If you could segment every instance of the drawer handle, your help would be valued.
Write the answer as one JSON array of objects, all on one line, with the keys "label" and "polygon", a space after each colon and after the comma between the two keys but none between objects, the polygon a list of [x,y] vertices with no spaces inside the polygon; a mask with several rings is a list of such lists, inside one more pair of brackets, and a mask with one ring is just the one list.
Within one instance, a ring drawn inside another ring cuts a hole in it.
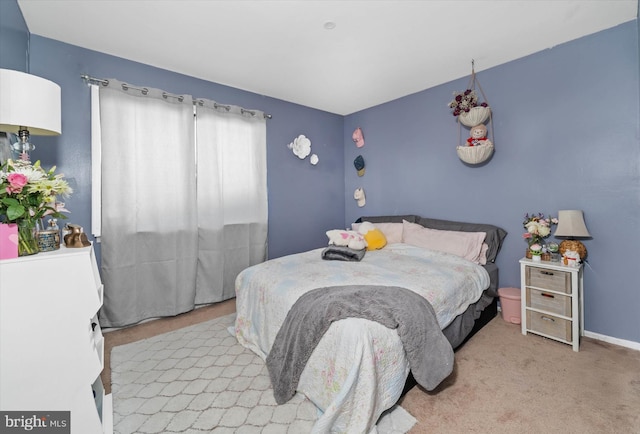
[{"label": "drawer handle", "polygon": [[541,316],[541,319],[545,321],[549,321],[554,322],[556,321],[552,318],[545,316]]},{"label": "drawer handle", "polygon": [[541,296],[545,297],[552,298],[552,299],[556,297],[555,296],[551,294],[543,293],[541,293]]},{"label": "drawer handle", "polygon": [[551,276],[555,275],[554,274],[553,272],[546,271],[542,271],[541,269],[540,273],[543,274]]}]

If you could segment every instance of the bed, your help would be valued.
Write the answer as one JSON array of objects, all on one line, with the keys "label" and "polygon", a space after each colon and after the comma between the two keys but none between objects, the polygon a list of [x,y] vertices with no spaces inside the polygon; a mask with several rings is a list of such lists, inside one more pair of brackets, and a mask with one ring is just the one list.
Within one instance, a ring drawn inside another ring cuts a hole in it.
[{"label": "bed", "polygon": [[[507,232],[496,226],[425,218],[415,215],[361,217],[356,223],[369,222],[388,231],[390,242],[380,250],[369,251],[358,261],[322,260],[323,248],[270,260],[248,268],[240,273],[236,281],[236,316],[235,333],[239,342],[266,360],[292,307],[309,295],[323,289],[348,286],[358,288],[370,287],[406,288],[429,301],[439,328],[453,349],[459,347],[497,313],[498,269],[494,262]],[[406,391],[415,384],[407,355],[398,331],[370,319],[351,317],[332,322],[310,354],[295,386],[297,391],[307,396],[318,408],[319,416],[313,432],[375,432],[375,424],[382,413],[393,406]],[[434,229],[443,233],[482,233],[484,264],[475,263],[458,255],[425,248],[409,238],[405,240],[390,232],[404,227],[404,235],[416,228]]]}]

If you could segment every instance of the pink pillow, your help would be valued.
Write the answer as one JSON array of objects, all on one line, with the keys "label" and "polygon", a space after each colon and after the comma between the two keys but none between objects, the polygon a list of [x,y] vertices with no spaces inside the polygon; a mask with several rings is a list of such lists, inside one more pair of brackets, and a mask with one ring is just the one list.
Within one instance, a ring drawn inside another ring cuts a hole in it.
[{"label": "pink pillow", "polygon": [[[419,247],[454,254],[477,264],[481,263],[482,252],[483,248],[483,241],[486,236],[486,232],[469,232],[438,230],[426,228],[418,224],[408,222],[403,219],[403,242]],[[486,262],[486,249],[485,251],[485,264]]]},{"label": "pink pillow", "polygon": [[487,261],[487,257],[486,255],[489,247],[487,243],[483,243],[482,246],[478,262],[481,265],[486,265]]},{"label": "pink pillow", "polygon": [[381,230],[387,239],[387,244],[399,243],[403,242],[403,223],[388,223],[375,223],[375,227]]}]

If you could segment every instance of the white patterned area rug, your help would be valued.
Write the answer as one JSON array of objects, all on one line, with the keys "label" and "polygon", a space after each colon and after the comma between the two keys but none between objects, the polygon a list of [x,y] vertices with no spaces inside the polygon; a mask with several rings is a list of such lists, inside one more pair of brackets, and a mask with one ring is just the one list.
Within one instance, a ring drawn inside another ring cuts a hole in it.
[{"label": "white patterned area rug", "polygon": [[[111,356],[114,434],[145,433],[282,433],[297,434],[310,432],[317,417],[315,406],[300,393],[284,405],[276,405],[265,363],[257,355],[241,346],[227,329],[234,324],[235,314],[226,316],[129,344],[113,348]],[[406,433],[417,421],[398,405],[378,422],[378,433],[383,434]]]}]

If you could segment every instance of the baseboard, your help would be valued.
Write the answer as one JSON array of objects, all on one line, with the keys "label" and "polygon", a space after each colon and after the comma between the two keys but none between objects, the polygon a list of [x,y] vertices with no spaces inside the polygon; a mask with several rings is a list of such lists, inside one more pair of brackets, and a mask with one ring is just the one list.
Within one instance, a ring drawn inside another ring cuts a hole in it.
[{"label": "baseboard", "polygon": [[[590,338],[625,347],[633,350],[640,351],[640,342],[636,342],[617,338],[588,331],[584,330],[584,336]],[[501,312],[501,307],[498,305],[498,312]]]},{"label": "baseboard", "polygon": [[584,331],[584,336],[587,337],[613,344],[628,348],[635,350],[640,351],[640,342],[630,341],[612,337],[588,331]]}]

